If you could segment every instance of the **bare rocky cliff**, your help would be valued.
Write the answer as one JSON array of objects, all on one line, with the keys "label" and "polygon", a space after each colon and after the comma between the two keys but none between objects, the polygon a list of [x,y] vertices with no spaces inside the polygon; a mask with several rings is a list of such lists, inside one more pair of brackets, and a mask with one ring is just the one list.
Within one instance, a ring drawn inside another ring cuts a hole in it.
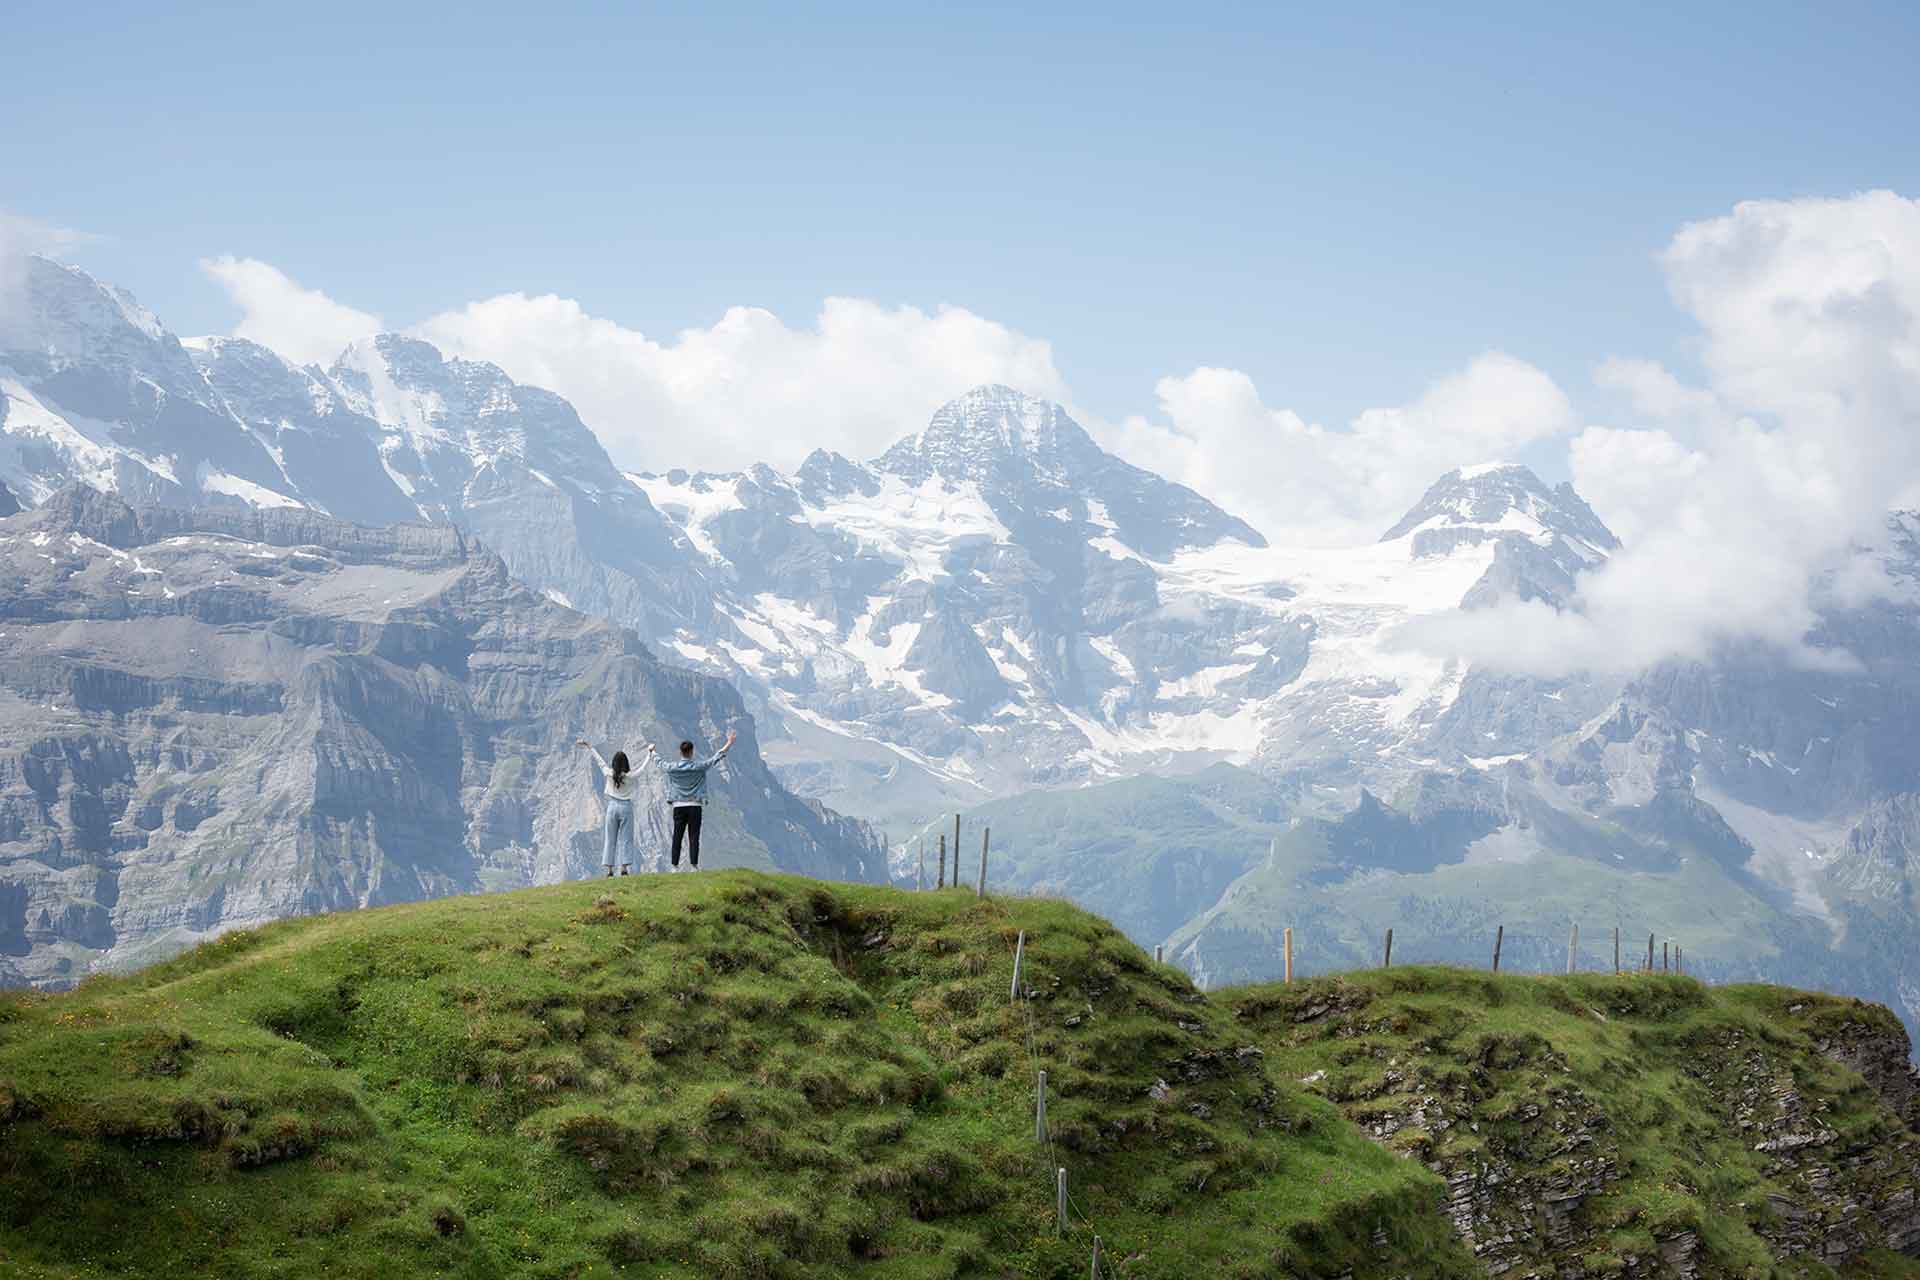
[{"label": "bare rocky cliff", "polygon": [[599,782],[576,737],[614,748],[742,732],[708,817],[709,864],[774,867],[842,879],[880,879],[885,855],[868,829],[787,793],[758,758],[753,726],[729,684],[659,663],[632,632],[552,603],[514,581],[500,559],[451,526],[356,527],[306,509],[141,509],[77,486],[0,524],[0,981],[63,985],[99,966],[142,962],[222,930],[290,915],[554,881],[598,870]]},{"label": "bare rocky cliff", "polygon": [[1760,986],[1713,987],[1667,977],[1496,978],[1452,969],[1385,971],[1228,993],[1244,1025],[1263,1034],[1271,1057],[1382,1144],[1422,1162],[1448,1183],[1447,1216],[1489,1274],[1508,1276],[1642,1276],[1690,1279],[1767,1273],[1771,1264],[1820,1264],[1847,1272],[1882,1251],[1920,1257],[1920,1086],[1904,1028],[1888,1009],[1865,1002]]}]

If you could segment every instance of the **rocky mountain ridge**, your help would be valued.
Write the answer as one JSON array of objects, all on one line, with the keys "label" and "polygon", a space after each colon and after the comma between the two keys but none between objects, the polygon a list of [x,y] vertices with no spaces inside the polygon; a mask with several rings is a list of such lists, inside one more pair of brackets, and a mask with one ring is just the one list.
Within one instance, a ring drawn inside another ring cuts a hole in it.
[{"label": "rocky mountain ridge", "polygon": [[[450,522],[496,547],[514,574],[557,600],[627,625],[677,658],[741,683],[784,775],[814,796],[894,822],[1013,790],[1235,760],[1281,776],[1347,785],[1401,775],[1406,757],[1480,758],[1531,749],[1592,709],[1583,689],[1522,690],[1388,645],[1399,622],[1508,593],[1560,600],[1578,569],[1604,555],[1614,541],[1577,496],[1547,490],[1523,468],[1478,469],[1445,479],[1378,548],[1283,552],[1202,497],[1109,455],[1058,407],[1003,387],[975,388],[868,464],[818,452],[789,476],[761,466],[739,474],[622,475],[563,399],[398,334],[357,343],[328,369],[298,367],[243,339],[176,340],[129,301],[74,269],[32,260],[29,329],[0,349],[0,475],[36,501],[71,479],[157,502],[304,505],[365,523],[417,518]],[[141,414],[136,391],[166,387],[170,415]]]},{"label": "rocky mountain ridge", "polygon": [[12,982],[61,985],[97,968],[148,960],[215,933],[291,915],[563,880],[597,872],[601,845],[595,772],[574,738],[627,747],[742,731],[709,821],[709,863],[792,868],[840,880],[884,877],[884,851],[867,829],[790,795],[765,769],[746,710],[728,684],[660,664],[632,632],[544,600],[515,581],[499,558],[450,525],[354,526],[302,508],[131,508],[116,497],[76,486],[0,523],[0,578],[7,600],[0,645],[0,975]]}]

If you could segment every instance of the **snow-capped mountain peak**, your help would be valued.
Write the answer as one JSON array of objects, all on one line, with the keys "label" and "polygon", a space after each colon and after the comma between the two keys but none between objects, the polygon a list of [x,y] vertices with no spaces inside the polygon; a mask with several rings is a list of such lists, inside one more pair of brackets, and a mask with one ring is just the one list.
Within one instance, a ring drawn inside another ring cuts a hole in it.
[{"label": "snow-capped mountain peak", "polygon": [[1035,478],[1064,484],[1068,465],[1097,447],[1084,430],[1058,405],[1002,385],[981,385],[939,408],[924,430],[897,443],[875,462],[876,469],[917,481],[935,474],[951,482],[993,483],[1005,468],[1019,468]]},{"label": "snow-capped mountain peak", "polygon": [[1493,558],[1482,579],[1461,603],[1468,608],[1480,607],[1503,597],[1540,600],[1562,606],[1574,596],[1576,575],[1604,561],[1620,544],[1615,536],[1568,483],[1550,488],[1526,465],[1504,462],[1459,468],[1441,477],[1397,524],[1383,535],[1381,543],[1405,542],[1415,560],[1446,557],[1491,545]]},{"label": "snow-capped mountain peak", "polygon": [[1456,546],[1516,533],[1542,546],[1563,539],[1591,562],[1618,548],[1618,540],[1568,483],[1549,489],[1529,467],[1519,463],[1497,462],[1459,468],[1441,477],[1395,526],[1382,535],[1382,542],[1413,536],[1416,555],[1438,553]]},{"label": "snow-capped mountain peak", "polygon": [[1106,451],[1061,406],[1002,385],[983,385],[940,407],[924,430],[903,439],[871,464],[875,472],[897,476],[914,486],[934,479],[949,486],[974,486],[1002,523],[1025,541],[1064,540],[1076,547],[1090,539],[1110,538],[1131,552],[1162,561],[1183,550],[1232,540],[1256,547],[1266,545],[1259,532],[1191,490],[1134,466]]},{"label": "snow-capped mountain peak", "polygon": [[31,256],[11,282],[4,332],[0,332],[0,473],[17,492],[37,503],[74,480],[121,493],[132,501],[233,501],[262,505],[297,504],[292,483],[269,447],[255,436],[205,380],[186,347],[125,292],[44,257]]},{"label": "snow-capped mountain peak", "polygon": [[[1457,714],[1463,673],[1441,660],[1394,651],[1382,638],[1406,618],[1516,591],[1558,599],[1613,539],[1570,490],[1550,490],[1522,467],[1466,468],[1442,480],[1387,543],[1319,552],[1270,548],[1251,527],[1198,494],[1111,454],[1061,406],[1001,385],[971,389],[869,464],[817,450],[790,474],[762,465],[734,474],[622,474],[564,399],[401,334],[356,342],[330,368],[298,367],[248,341],[149,339],[104,293],[92,302],[131,355],[83,357],[89,386],[134,387],[172,351],[188,391],[157,417],[137,399],[114,414],[115,435],[79,441],[46,481],[92,477],[85,448],[99,444],[109,482],[154,448],[161,468],[181,460],[181,484],[119,487],[133,501],[303,503],[370,525],[423,518],[455,524],[500,551],[514,574],[561,603],[636,625],[665,652],[736,679],[768,724],[786,768],[822,798],[870,813],[938,806],[1023,787],[1232,759],[1289,770],[1381,759],[1450,728],[1471,757],[1525,749],[1479,701]],[[67,431],[48,407],[74,377],[17,376],[0,363],[7,444],[35,445],[34,431]],[[34,502],[43,495],[26,447],[0,456],[0,476]],[[216,436],[230,446],[216,459],[199,444]]]},{"label": "snow-capped mountain peak", "polygon": [[0,348],[31,349],[74,357],[128,343],[179,346],[154,315],[125,291],[96,279],[85,271],[39,255],[27,255],[16,284],[22,305],[9,309],[7,330],[0,331]]}]

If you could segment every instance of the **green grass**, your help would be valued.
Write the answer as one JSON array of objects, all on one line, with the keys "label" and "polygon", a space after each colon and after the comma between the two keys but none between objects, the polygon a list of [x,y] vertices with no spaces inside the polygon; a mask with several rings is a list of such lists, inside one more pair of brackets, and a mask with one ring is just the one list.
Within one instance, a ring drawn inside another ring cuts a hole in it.
[{"label": "green grass", "polygon": [[[1643,975],[1509,976],[1418,966],[1235,989],[1217,995],[1265,1049],[1275,1074],[1308,1082],[1358,1124],[1392,1131],[1385,1142],[1448,1172],[1507,1169],[1488,1235],[1539,1228],[1527,1205],[1547,1193],[1554,1175],[1606,1164],[1605,1189],[1580,1201],[1565,1245],[1538,1243],[1526,1252],[1531,1264],[1580,1265],[1600,1273],[1688,1231],[1699,1237],[1702,1275],[1832,1275],[1818,1264],[1787,1263],[1766,1238],[1773,1194],[1813,1211],[1822,1228],[1845,1217],[1840,1207],[1915,1186],[1920,1140],[1855,1073],[1818,1052],[1818,1042],[1858,1033],[1899,1037],[1898,1023],[1884,1007],[1764,986],[1706,987],[1688,978]],[[1812,1159],[1840,1172],[1823,1188],[1793,1160],[1754,1150],[1758,1143],[1793,1129],[1833,1132]],[[1920,1264],[1881,1251],[1859,1265],[1858,1275],[1920,1276]],[[1798,1099],[1796,1119],[1784,1119],[1772,1097],[1787,1089]]]},{"label": "green grass", "polygon": [[[1055,1234],[1052,1166],[1067,1166],[1077,1208],[1102,1234],[1112,1276],[1471,1275],[1473,1266],[1439,1214],[1440,1179],[1364,1138],[1336,1107],[1295,1085],[1232,1010],[1145,956],[1107,923],[1057,901],[895,891],[744,872],[573,884],[290,921],[226,937],[133,976],[93,980],[67,995],[0,994],[0,1273],[59,1280],[96,1275],[579,1277],[1084,1276],[1087,1230]],[[1049,1072],[1051,1150],[1032,1135],[1034,1068]],[[1024,929],[1029,1001],[1009,1000],[1013,948]]]}]

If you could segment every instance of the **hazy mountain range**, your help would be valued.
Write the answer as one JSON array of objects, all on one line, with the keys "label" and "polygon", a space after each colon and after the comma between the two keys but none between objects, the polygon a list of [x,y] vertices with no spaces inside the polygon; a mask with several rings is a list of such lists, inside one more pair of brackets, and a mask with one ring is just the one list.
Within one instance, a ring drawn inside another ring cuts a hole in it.
[{"label": "hazy mountain range", "polygon": [[[227,507],[181,528],[279,508],[320,549],[359,537],[341,523],[433,522],[460,531],[463,565],[495,564],[528,587],[493,624],[531,638],[587,626],[574,609],[632,630],[596,632],[646,674],[627,688],[652,691],[687,667],[736,686],[784,786],[892,831],[894,874],[912,877],[906,837],[943,811],[974,807],[994,823],[997,883],[1071,893],[1210,980],[1274,973],[1279,927],[1295,924],[1305,967],[1357,963],[1392,923],[1399,953],[1480,961],[1503,922],[1514,964],[1563,963],[1567,926],[1581,920],[1585,963],[1611,964],[1611,928],[1687,939],[1692,968],[1829,985],[1886,1000],[1920,1022],[1920,707],[1920,520],[1891,512],[1882,544],[1860,549],[1887,587],[1868,600],[1834,595],[1811,642],[1837,658],[1815,669],[1756,647],[1609,680],[1535,681],[1432,656],[1403,643],[1402,624],[1515,596],[1571,606],[1578,576],[1618,548],[1613,533],[1574,491],[1499,462],[1450,472],[1371,546],[1280,549],[1204,497],[1109,455],[1058,407],[1000,386],[972,389],[867,462],[818,451],[792,472],[624,474],[563,399],[395,334],[354,346],[328,368],[299,367],[243,340],[177,340],[126,296],[73,270],[35,258],[26,274],[27,311],[0,338],[0,477],[31,510],[2,525],[13,623],[32,598],[45,615],[98,622],[144,579],[113,557],[161,551],[77,527],[100,503],[59,493],[78,481],[142,507]],[[0,948],[21,975],[46,977],[42,886],[63,875],[75,919],[133,920],[143,888],[123,875],[113,903],[71,885],[147,856],[132,801],[91,825],[12,817],[0,837]],[[148,673],[153,692],[106,697],[102,725],[185,706],[188,673],[75,626],[36,631],[38,669],[8,673],[6,690],[55,688],[54,669]],[[780,865],[879,875],[861,830],[808,809],[763,776],[765,815],[810,812],[814,826],[743,825]],[[394,892],[439,892],[477,882],[495,847],[473,833],[516,784],[467,776],[499,749],[475,747],[442,793],[446,828],[415,841],[448,848],[461,824],[467,880],[416,877]],[[32,789],[51,730],[23,711],[0,726],[8,811],[94,805],[101,780]],[[463,730],[474,742],[527,733],[537,771],[593,701],[586,695]],[[202,594],[251,557],[296,535],[252,526],[219,560],[194,561]],[[367,606],[315,592],[301,643],[331,663],[351,647],[319,624]],[[576,656],[528,638],[522,659],[567,690],[590,677]],[[533,851],[524,876],[561,875],[559,830],[500,842]],[[223,686],[214,706],[270,679],[237,660],[190,674]],[[295,594],[235,626],[278,636],[265,615],[309,598],[297,574],[282,585]],[[408,659],[414,680],[454,678],[431,646]],[[275,889],[257,910],[308,910],[316,903]],[[169,825],[171,848],[200,851],[206,842]],[[410,602],[446,588],[438,578],[408,587]],[[360,856],[319,842],[315,862]],[[241,917],[201,912],[195,929]],[[229,843],[233,872],[254,856]],[[118,786],[148,786],[140,764]]]}]

